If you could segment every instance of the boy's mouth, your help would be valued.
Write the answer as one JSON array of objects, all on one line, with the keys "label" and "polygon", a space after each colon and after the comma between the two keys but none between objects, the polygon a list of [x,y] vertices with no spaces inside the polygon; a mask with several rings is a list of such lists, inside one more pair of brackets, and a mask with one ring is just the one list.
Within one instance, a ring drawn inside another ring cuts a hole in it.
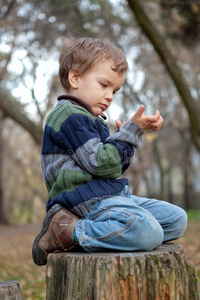
[{"label": "boy's mouth", "polygon": [[104,110],[106,110],[108,107],[108,105],[106,104],[100,103],[100,107]]}]

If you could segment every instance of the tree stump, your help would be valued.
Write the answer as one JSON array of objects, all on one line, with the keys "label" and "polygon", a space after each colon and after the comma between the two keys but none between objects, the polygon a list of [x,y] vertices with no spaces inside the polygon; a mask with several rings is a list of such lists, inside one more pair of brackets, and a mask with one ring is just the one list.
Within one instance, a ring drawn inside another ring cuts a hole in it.
[{"label": "tree stump", "polygon": [[23,300],[23,299],[20,288],[19,283],[16,281],[7,281],[3,282],[0,282],[0,300]]},{"label": "tree stump", "polygon": [[198,280],[193,265],[186,260],[181,246],[173,244],[164,244],[154,250],[149,252],[97,252],[93,253],[79,252],[68,252],[49,254],[48,259],[46,272],[47,292],[47,300],[129,300],[195,300],[200,299],[198,285]]}]

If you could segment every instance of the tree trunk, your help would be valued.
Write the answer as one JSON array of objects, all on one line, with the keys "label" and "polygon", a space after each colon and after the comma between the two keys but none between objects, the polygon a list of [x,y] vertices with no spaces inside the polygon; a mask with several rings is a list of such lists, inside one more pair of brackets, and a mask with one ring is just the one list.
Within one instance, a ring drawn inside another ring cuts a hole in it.
[{"label": "tree trunk", "polygon": [[157,29],[152,23],[145,11],[140,0],[128,0],[129,5],[131,9],[134,13],[137,20],[139,24],[151,42],[160,57],[166,68],[178,91],[185,106],[189,116],[191,128],[191,133],[194,143],[200,152],[200,121],[199,114],[200,112],[198,103],[192,96],[188,85],[183,76],[179,67],[176,62],[176,60],[173,55],[165,40],[161,35]]},{"label": "tree trunk", "polygon": [[195,208],[195,195],[192,182],[191,183],[190,176],[190,171],[187,165],[187,164],[183,166],[184,182],[184,206],[186,210],[196,209]]},{"label": "tree trunk", "polygon": [[168,171],[168,175],[167,188],[167,201],[171,203],[171,204],[175,204],[174,193],[173,195],[172,184],[172,179],[173,181],[172,175],[172,171],[171,166]]},{"label": "tree trunk", "polygon": [[7,221],[7,217],[5,209],[4,200],[4,193],[3,176],[3,146],[4,144],[2,134],[4,119],[4,117],[1,111],[0,114],[0,224],[5,224],[9,221]]},{"label": "tree trunk", "polygon": [[164,168],[162,160],[159,149],[159,147],[156,140],[154,142],[154,147],[155,151],[156,159],[158,166],[160,174],[160,186],[159,199],[165,200],[163,199],[165,199],[164,182],[164,174],[165,176]]},{"label": "tree trunk", "polygon": [[110,252],[88,253],[84,252],[58,253],[50,254],[48,258],[46,275],[47,287],[47,300],[130,300],[189,300],[195,300],[199,299],[198,280],[196,276],[194,268],[186,259],[183,253],[181,246],[172,244],[164,244],[154,250],[149,252]]},{"label": "tree trunk", "polygon": [[7,281],[5,282],[0,282],[0,299],[3,300],[23,300],[23,299],[20,288],[19,283],[16,281]]}]

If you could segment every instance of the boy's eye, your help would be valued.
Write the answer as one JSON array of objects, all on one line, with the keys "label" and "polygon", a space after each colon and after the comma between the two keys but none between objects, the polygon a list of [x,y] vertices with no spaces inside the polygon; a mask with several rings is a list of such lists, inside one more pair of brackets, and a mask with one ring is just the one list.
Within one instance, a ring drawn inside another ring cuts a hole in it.
[{"label": "boy's eye", "polygon": [[107,87],[107,85],[102,83],[100,83],[102,87]]}]

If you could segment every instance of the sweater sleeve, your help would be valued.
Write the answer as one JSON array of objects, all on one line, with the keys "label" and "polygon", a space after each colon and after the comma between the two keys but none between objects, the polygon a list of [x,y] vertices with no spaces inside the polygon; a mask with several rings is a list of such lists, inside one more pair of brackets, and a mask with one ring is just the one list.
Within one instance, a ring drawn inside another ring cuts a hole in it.
[{"label": "sweater sleeve", "polygon": [[[95,121],[88,117],[80,114],[81,115],[73,115],[66,119],[61,126],[58,135],[58,142],[60,147],[67,155],[71,155],[73,159],[81,168],[95,177],[106,178],[110,177],[113,178],[117,178],[122,174],[124,166],[127,165],[127,157],[128,159],[130,164],[130,157],[133,157],[134,148],[138,147],[141,139],[141,130],[135,129],[136,124],[132,123],[126,124],[121,128],[119,132],[112,135],[102,140],[102,137],[99,132],[99,128],[96,124]],[[133,130],[134,134],[131,134]]]},{"label": "sweater sleeve", "polygon": [[125,172],[131,163],[134,155],[135,149],[139,148],[141,146],[143,133],[144,133],[140,127],[136,124],[131,121],[127,121],[120,129],[120,130],[107,138],[106,141],[114,145],[118,150],[119,156],[120,154],[122,169],[122,173]]}]

